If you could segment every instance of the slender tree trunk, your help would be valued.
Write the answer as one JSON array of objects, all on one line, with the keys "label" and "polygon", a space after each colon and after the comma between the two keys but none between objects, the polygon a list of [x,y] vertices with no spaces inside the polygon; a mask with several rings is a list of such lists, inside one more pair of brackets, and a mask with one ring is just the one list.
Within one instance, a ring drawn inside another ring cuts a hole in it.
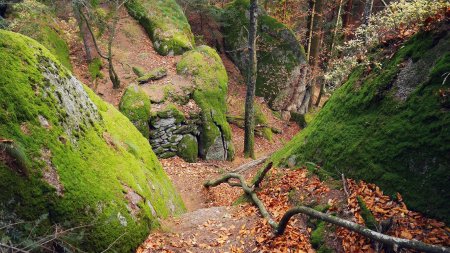
[{"label": "slender tree trunk", "polygon": [[[323,0],[315,0],[314,7],[314,17],[312,20],[312,34],[310,46],[310,50],[309,61],[312,68],[312,80],[311,78],[312,85],[311,85],[313,92],[316,87],[317,74],[319,69],[319,60],[321,45],[322,31],[323,9]],[[312,98],[311,102],[314,100]],[[314,95],[314,92],[311,94]]]},{"label": "slender tree trunk", "polygon": [[257,68],[256,45],[257,23],[257,16],[258,0],[251,0],[250,7],[250,22],[248,40],[249,62],[248,61],[247,88],[246,96],[245,113],[245,128],[244,151],[244,156],[249,157],[255,158],[254,149],[254,129],[255,125],[254,118],[254,104],[255,90],[257,75]]},{"label": "slender tree trunk", "polygon": [[86,21],[82,19],[81,15],[80,14],[81,10],[79,4],[79,3],[74,2],[73,5],[74,14],[78,24],[80,32],[80,35],[83,41],[83,45],[85,50],[86,56],[86,61],[91,62],[94,58],[98,58],[99,56],[96,52],[94,44],[94,39],[91,35],[88,29],[88,25]]},{"label": "slender tree trunk", "polygon": [[307,54],[307,58],[309,61],[310,57],[311,46],[313,34],[313,29],[315,13],[315,6],[316,2],[317,1],[313,0],[310,3],[310,9],[311,13],[309,18],[308,27],[308,35]]},{"label": "slender tree trunk", "polygon": [[363,25],[368,26],[370,22],[370,19],[373,7],[373,0],[365,0],[364,10],[363,21]]},{"label": "slender tree trunk", "polygon": [[330,53],[332,56],[334,48],[336,40],[338,28],[339,26],[339,21],[341,17],[342,6],[343,4],[343,0],[340,0],[339,3],[338,10],[336,18],[336,20],[333,32],[332,37],[330,48]]},{"label": "slender tree trunk", "polygon": [[[332,37],[330,48],[330,57],[332,57],[336,39],[337,35],[338,28],[339,24],[339,21],[341,17],[342,6],[343,4],[343,0],[340,0],[336,17],[336,20],[333,32]],[[322,78],[322,80],[318,97],[316,102],[316,106],[319,106],[320,104],[321,99],[323,95],[325,86],[325,82]],[[328,66],[328,64],[326,68],[325,69],[325,73]]]},{"label": "slender tree trunk", "polygon": [[115,17],[112,25],[111,26],[108,42],[108,57],[109,73],[110,79],[113,84],[113,88],[116,89],[120,87],[120,80],[114,68],[113,61],[112,49],[112,45],[115,36],[117,23],[119,18]]},{"label": "slender tree trunk", "polygon": [[[353,0],[348,0],[348,1],[345,6],[344,11],[342,18],[342,25],[343,29],[348,29],[349,26],[351,22],[352,11],[353,7]],[[347,40],[348,38],[348,32],[345,32],[344,35],[344,40]]]}]

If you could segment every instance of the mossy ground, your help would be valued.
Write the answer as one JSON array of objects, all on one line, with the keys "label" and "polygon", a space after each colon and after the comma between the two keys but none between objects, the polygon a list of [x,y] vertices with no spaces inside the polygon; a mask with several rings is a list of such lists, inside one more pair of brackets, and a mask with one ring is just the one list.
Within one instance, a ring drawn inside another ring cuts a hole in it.
[{"label": "mossy ground", "polygon": [[231,141],[231,130],[226,118],[226,99],[228,87],[228,77],[220,57],[215,50],[207,46],[200,46],[193,50],[186,52],[177,65],[177,71],[179,74],[191,76],[197,88],[193,91],[193,98],[197,104],[202,110],[201,115],[202,123],[202,127],[200,139],[200,155],[205,156],[207,151],[214,143],[217,138],[221,138],[228,144],[227,148],[228,154],[227,159],[232,160],[234,157],[234,148]]},{"label": "mossy ground", "polygon": [[[75,242],[75,246],[89,252],[101,251],[115,240],[120,237],[114,247],[114,252],[128,252],[132,250],[146,238],[150,229],[158,226],[158,222],[152,211],[154,209],[159,218],[184,211],[183,204],[146,140],[130,121],[112,106],[104,102],[87,87],[82,87],[98,109],[101,120],[80,127],[80,131],[74,134],[75,141],[68,137],[65,130],[60,123],[66,115],[63,107],[58,107],[57,97],[44,95],[46,91],[54,89],[45,79],[39,69],[40,59],[48,59],[56,64],[62,77],[70,75],[44,47],[29,38],[10,32],[0,31],[0,64],[5,67],[0,69],[0,138],[11,139],[16,145],[20,145],[30,162],[28,170],[29,176],[25,177],[0,162],[0,202],[4,212],[14,213],[18,218],[27,221],[36,220],[44,214],[48,216],[48,224],[56,223],[68,228],[84,224],[90,226],[80,229],[81,241]],[[60,183],[64,186],[63,196],[58,196],[55,189],[42,179],[42,171],[46,164],[40,156],[43,149],[48,149],[51,153],[51,163],[58,174]],[[134,217],[127,208],[128,202],[125,198],[126,190],[125,185],[143,198],[138,204],[140,211]],[[45,117],[51,125],[47,128],[42,126],[38,119],[38,115]],[[126,219],[126,226],[122,225]]]},{"label": "mossy ground", "polygon": [[135,85],[128,86],[123,95],[120,102],[119,107],[120,112],[126,116],[136,127],[140,131],[144,137],[148,138],[149,134],[149,122],[151,114],[151,107],[150,100],[147,94],[141,88]]},{"label": "mossy ground", "polygon": [[88,68],[89,73],[92,80],[96,80],[98,78],[103,78],[103,74],[101,71],[102,67],[103,69],[103,64],[100,58],[95,58],[89,63]]},{"label": "mossy ground", "polygon": [[126,6],[130,15],[137,19],[151,37],[155,50],[162,55],[167,55],[172,52],[174,54],[181,54],[186,51],[192,49],[194,44],[194,38],[189,24],[181,8],[175,0],[167,0],[163,1],[157,0],[131,0],[126,3]]},{"label": "mossy ground", "polygon": [[[383,62],[383,67],[365,75],[362,68],[355,70],[344,85],[337,90],[307,128],[297,135],[282,149],[275,153],[271,159],[277,164],[286,164],[289,157],[294,157],[298,165],[309,161],[319,164],[326,170],[338,177],[342,172],[348,177],[357,178],[376,183],[388,194],[401,193],[409,207],[450,222],[450,192],[448,192],[450,159],[450,114],[441,91],[449,90],[450,82],[443,83],[444,73],[450,69],[450,57],[448,52],[432,50],[438,43],[447,43],[447,48],[450,43],[449,35],[429,33],[419,34],[409,41],[390,59]],[[403,63],[410,58],[415,62],[426,57],[434,60],[434,65],[430,65],[429,78],[425,81],[418,84],[406,100],[402,101],[395,97],[396,89],[392,84],[397,76]]]},{"label": "mossy ground", "polygon": [[25,0],[25,1],[12,5],[12,22],[11,29],[16,32],[26,35],[36,40],[47,48],[51,53],[57,57],[61,64],[70,70],[73,70],[69,56],[69,49],[67,44],[62,35],[62,30],[57,26],[56,17],[52,12],[49,7],[35,0]]},{"label": "mossy ground", "polygon": [[[277,100],[283,99],[279,96],[284,96],[283,91],[288,83],[292,72],[296,67],[305,62],[306,57],[303,48],[298,42],[293,32],[283,24],[265,13],[264,11],[260,11],[258,21],[258,50],[257,54],[258,66],[258,72],[256,86],[256,95],[265,97],[271,104],[276,98]],[[249,0],[236,0],[227,6],[222,16],[223,29],[225,37],[225,45],[232,59],[240,69],[245,77],[247,72],[247,55],[246,51],[240,50],[246,43],[249,23],[248,16]]]}]

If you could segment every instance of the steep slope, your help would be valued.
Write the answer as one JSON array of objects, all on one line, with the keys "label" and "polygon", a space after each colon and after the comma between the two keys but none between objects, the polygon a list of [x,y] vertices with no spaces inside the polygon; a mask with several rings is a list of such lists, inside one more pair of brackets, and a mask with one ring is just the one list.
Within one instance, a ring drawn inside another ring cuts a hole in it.
[{"label": "steep slope", "polygon": [[369,72],[363,68],[356,69],[345,84],[335,92],[331,98],[309,126],[271,158],[277,163],[286,164],[302,164],[309,161],[319,164],[327,171],[338,177],[342,173],[350,177],[363,179],[377,184],[390,195],[400,191],[409,207],[450,222],[450,169],[450,81],[445,81],[445,74],[450,68],[450,38],[447,25],[437,31],[418,34],[400,48],[394,56],[385,58],[381,68],[374,68]]},{"label": "steep slope", "polygon": [[[48,233],[50,224],[60,224],[64,229],[86,225],[75,230],[77,239],[68,241],[86,252],[97,252],[103,250],[116,240],[113,248],[118,252],[128,252],[136,247],[147,235],[150,229],[158,226],[158,218],[180,213],[184,210],[183,204],[146,140],[130,121],[112,106],[104,102],[68,72],[50,52],[35,41],[19,34],[0,30],[0,110],[0,209],[3,214],[0,218],[2,224],[19,221],[32,221],[42,217],[47,217],[34,232],[39,233]],[[23,242],[28,236],[25,224],[12,227],[4,232],[12,241]]]},{"label": "steep slope", "polygon": [[13,31],[30,37],[36,40],[47,48],[51,53],[57,57],[61,64],[70,70],[72,69],[71,63],[69,57],[69,49],[67,44],[62,35],[63,32],[58,24],[58,20],[49,8],[49,7],[35,0],[27,0],[11,5],[11,15],[7,18],[12,20],[9,28]]}]

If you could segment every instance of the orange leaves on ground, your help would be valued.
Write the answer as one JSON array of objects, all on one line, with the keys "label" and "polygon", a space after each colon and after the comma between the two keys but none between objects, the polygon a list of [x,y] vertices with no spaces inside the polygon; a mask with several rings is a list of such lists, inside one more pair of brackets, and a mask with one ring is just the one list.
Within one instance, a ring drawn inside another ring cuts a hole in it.
[{"label": "orange leaves on ground", "polygon": [[[408,210],[402,199],[401,195],[397,193],[397,199],[393,200],[388,196],[384,195],[378,186],[361,182],[357,183],[353,180],[347,180],[351,194],[348,199],[348,205],[349,209],[353,214],[356,222],[360,224],[365,224],[360,214],[360,210],[356,196],[361,196],[370,210],[374,215],[378,222],[390,218],[394,218],[394,226],[389,230],[388,234],[392,236],[408,239],[416,239],[431,244],[436,244],[450,246],[450,239],[448,231],[444,223],[433,219],[428,219],[419,213]],[[356,233],[343,228],[337,228],[337,234],[342,240],[344,250],[348,252],[357,252],[361,249],[370,247],[370,241],[364,237]]]}]

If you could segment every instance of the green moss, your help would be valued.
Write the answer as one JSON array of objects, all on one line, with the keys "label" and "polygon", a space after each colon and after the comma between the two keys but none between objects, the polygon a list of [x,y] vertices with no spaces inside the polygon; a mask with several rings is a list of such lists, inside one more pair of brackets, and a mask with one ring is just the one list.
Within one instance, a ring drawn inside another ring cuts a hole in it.
[{"label": "green moss", "polygon": [[48,7],[34,0],[27,0],[13,5],[12,6],[12,25],[9,27],[12,31],[20,33],[30,37],[36,40],[46,47],[52,54],[56,56],[63,65],[71,71],[72,67],[69,55],[69,49],[67,44],[62,35],[63,32],[56,21],[57,18]]},{"label": "green moss", "polygon": [[89,63],[88,68],[88,70],[90,74],[92,80],[96,80],[98,78],[103,78],[103,74],[101,71],[101,70],[103,66],[101,59],[97,58],[95,58]]},{"label": "green moss", "polygon": [[185,121],[186,119],[183,112],[181,112],[175,104],[169,104],[163,109],[165,110],[158,111],[155,117],[164,118],[175,118],[175,124],[177,124]]},{"label": "green moss", "polygon": [[179,143],[177,149],[177,155],[185,160],[185,161],[190,162],[195,162],[197,161],[198,153],[198,145],[197,141],[195,137],[191,135],[185,135],[181,141]]},{"label": "green moss", "polygon": [[131,0],[126,3],[126,6],[130,15],[137,19],[147,32],[152,39],[155,50],[161,55],[176,54],[181,54],[186,51],[192,49],[194,44],[194,38],[189,24],[181,8],[175,0],[168,0],[164,1],[156,0]]},{"label": "green moss", "polygon": [[322,221],[320,221],[317,226],[316,229],[311,232],[310,241],[312,245],[315,249],[318,249],[324,242],[324,237],[325,233],[326,223]]},{"label": "green moss", "polygon": [[133,72],[139,77],[141,77],[145,75],[145,70],[142,68],[137,66],[133,66],[132,69]]},{"label": "green moss", "polygon": [[151,107],[150,100],[147,94],[139,87],[135,85],[130,85],[125,91],[122,97],[119,105],[119,109],[124,115],[130,119],[130,120],[143,135],[146,139],[149,135],[149,124]]},{"label": "green moss", "polygon": [[[258,17],[258,50],[257,54],[258,68],[256,87],[256,95],[265,97],[271,105],[278,103],[290,94],[285,93],[285,86],[290,82],[291,75],[300,64],[305,63],[306,56],[302,47],[296,38],[293,32],[283,24],[270,16],[261,8]],[[230,51],[229,55],[245,76],[247,72],[247,55],[246,51],[240,50],[246,42],[249,23],[248,14],[249,4],[249,0],[236,0],[227,6],[222,17],[223,30],[225,37],[225,48]]]},{"label": "green moss", "polygon": [[[384,60],[382,68],[365,75],[362,68],[356,69],[342,87],[338,89],[309,125],[297,135],[284,147],[273,155],[271,159],[277,164],[286,164],[289,157],[295,156],[298,166],[310,160],[337,177],[343,172],[348,177],[366,180],[377,184],[389,195],[399,191],[410,208],[450,222],[450,194],[448,186],[450,159],[450,116],[439,92],[450,88],[450,81],[443,84],[444,74],[450,67],[450,57],[447,51],[432,49],[438,45],[446,45],[450,43],[449,35],[440,35],[431,32],[419,34],[408,42],[390,59]],[[392,85],[402,66],[411,57],[418,57],[413,60],[431,59],[431,63],[425,66],[430,68],[425,73],[429,76],[421,83],[411,83],[413,90],[405,101],[396,98],[397,88]]]},{"label": "green moss", "polygon": [[[48,225],[59,224],[65,228],[88,225],[75,232],[83,238],[74,245],[87,253],[105,249],[119,237],[114,247],[117,252],[130,252],[148,236],[149,230],[158,226],[157,218],[152,214],[151,205],[159,218],[184,211],[183,203],[163,170],[146,139],[136,129],[131,122],[111,105],[104,102],[87,87],[74,88],[82,93],[83,88],[98,110],[99,118],[89,123],[81,123],[79,131],[68,134],[62,122],[68,113],[51,91],[55,89],[55,85],[42,76],[41,66],[49,61],[57,66],[61,78],[70,77],[70,74],[49,51],[33,40],[12,32],[0,31],[0,65],[5,67],[0,69],[0,138],[11,139],[16,144],[23,148],[23,152],[29,159],[29,177],[23,177],[20,173],[0,162],[0,208],[4,211],[26,221],[34,221],[43,215],[48,215]],[[42,150],[48,150],[51,155],[49,161],[59,176],[59,181],[64,190],[62,196],[57,195],[55,188],[43,180],[42,173],[47,164],[42,158]],[[143,200],[138,203],[140,209],[135,217],[127,208],[128,202],[124,195],[125,185],[141,196]],[[38,115],[45,117],[50,124],[50,128],[42,127],[38,119]],[[13,239],[21,242],[29,234]],[[28,130],[23,132],[20,125],[26,125]],[[77,105],[73,110],[84,110]]]},{"label": "green moss", "polygon": [[363,199],[359,196],[357,198],[358,203],[360,207],[360,211],[361,217],[362,217],[367,228],[368,228],[374,231],[378,231],[378,223],[371,211],[368,208],[366,204]]},{"label": "green moss", "polygon": [[231,130],[226,118],[226,102],[228,77],[220,57],[215,50],[207,46],[200,46],[195,49],[185,53],[177,65],[177,73],[190,76],[192,77],[196,87],[193,93],[193,98],[202,111],[200,116],[202,121],[202,126],[200,140],[200,154],[203,158],[207,158],[210,147],[214,145],[219,139],[223,142],[227,151],[227,155],[226,159],[232,160],[234,157],[234,148],[231,141]]},{"label": "green moss", "polygon": [[164,67],[158,67],[151,70],[151,71],[143,75],[136,80],[137,82],[141,83],[145,83],[151,80],[157,80],[167,75],[167,69]]}]

